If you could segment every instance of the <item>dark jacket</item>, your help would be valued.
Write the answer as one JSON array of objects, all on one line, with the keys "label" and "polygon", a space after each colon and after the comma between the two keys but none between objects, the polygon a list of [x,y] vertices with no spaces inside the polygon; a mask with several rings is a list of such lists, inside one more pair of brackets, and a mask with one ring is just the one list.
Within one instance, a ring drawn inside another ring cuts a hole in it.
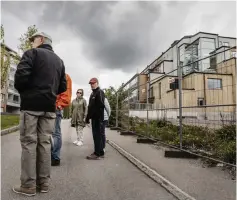
[{"label": "dark jacket", "polygon": [[98,87],[99,88],[94,89],[90,97],[89,102],[88,108],[88,112],[86,120],[88,122],[89,119],[102,120],[103,122],[104,118],[104,111],[105,107],[104,102],[105,96],[103,91]]},{"label": "dark jacket", "polygon": [[18,91],[20,95],[21,99],[21,110],[38,111],[51,112],[55,112],[56,105],[55,104],[57,95],[67,90],[67,86],[65,72],[65,67],[62,60],[54,53],[52,47],[49,45],[43,44],[37,48],[31,49],[25,52],[22,57],[20,62],[17,67],[15,75],[15,82],[14,86]]}]

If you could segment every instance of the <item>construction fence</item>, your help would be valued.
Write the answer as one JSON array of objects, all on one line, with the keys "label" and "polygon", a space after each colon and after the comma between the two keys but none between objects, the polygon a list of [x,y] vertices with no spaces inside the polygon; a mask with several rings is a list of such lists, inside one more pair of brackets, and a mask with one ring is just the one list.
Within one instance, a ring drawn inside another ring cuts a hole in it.
[{"label": "construction fence", "polygon": [[[129,82],[122,90],[117,92],[117,100],[123,94],[123,101],[117,101],[116,110],[112,110],[112,115],[115,116],[115,127],[119,127],[121,130],[132,131],[160,139],[178,146],[181,148],[187,148],[191,145],[194,149],[204,145],[211,145],[210,141],[215,133],[226,132],[225,136],[222,136],[226,142],[231,136],[231,141],[235,142],[233,138],[235,133],[236,121],[236,48],[227,48],[227,47],[212,53],[208,56],[201,58],[195,57],[191,49],[190,59],[180,57],[180,65],[168,73],[164,73],[165,68],[172,68],[172,62],[166,61],[159,63],[152,69],[148,69],[146,73],[139,75]],[[196,140],[208,140],[201,142]]]}]

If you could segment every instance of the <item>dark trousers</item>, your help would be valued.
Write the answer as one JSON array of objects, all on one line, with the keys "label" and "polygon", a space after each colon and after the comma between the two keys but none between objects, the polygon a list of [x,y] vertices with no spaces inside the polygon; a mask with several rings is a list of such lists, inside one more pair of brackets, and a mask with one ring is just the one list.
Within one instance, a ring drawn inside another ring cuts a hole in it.
[{"label": "dark trousers", "polygon": [[102,134],[102,138],[103,150],[105,148],[106,144],[106,140],[105,129],[108,123],[108,120],[104,120],[103,123],[103,129]]},{"label": "dark trousers", "polygon": [[102,156],[104,155],[103,144],[103,129],[104,125],[102,120],[100,120],[92,119],[92,129],[94,144],[94,153],[98,156]]}]

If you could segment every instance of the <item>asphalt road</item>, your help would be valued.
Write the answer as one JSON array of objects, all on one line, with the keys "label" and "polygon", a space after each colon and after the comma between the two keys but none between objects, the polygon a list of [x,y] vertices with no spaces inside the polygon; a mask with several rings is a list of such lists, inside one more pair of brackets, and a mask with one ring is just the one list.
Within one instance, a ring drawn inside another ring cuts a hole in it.
[{"label": "asphalt road", "polygon": [[97,161],[89,161],[84,158],[92,152],[92,138],[90,128],[85,128],[85,139],[84,146],[80,147],[73,145],[72,142],[76,135],[75,130],[70,128],[68,122],[64,120],[62,129],[63,135],[62,162],[60,167],[52,167],[52,177],[50,191],[46,194],[37,193],[36,197],[26,197],[12,192],[12,186],[20,183],[20,163],[21,151],[19,139],[19,132],[14,133],[7,135],[1,137],[1,200],[22,200],[24,199],[41,200],[49,199],[47,200],[175,200],[175,198],[159,185],[149,178],[135,167],[111,147],[107,144],[106,151],[106,155],[105,159]]}]

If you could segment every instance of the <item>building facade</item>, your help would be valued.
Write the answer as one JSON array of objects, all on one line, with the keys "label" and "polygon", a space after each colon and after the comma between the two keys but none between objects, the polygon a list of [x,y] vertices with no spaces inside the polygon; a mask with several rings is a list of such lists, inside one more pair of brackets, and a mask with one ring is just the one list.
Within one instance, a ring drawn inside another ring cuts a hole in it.
[{"label": "building facade", "polygon": [[[147,76],[148,84],[147,91],[143,88],[137,87],[138,93],[143,92],[143,95],[148,97],[149,102],[144,101],[144,98],[138,95],[136,104],[143,103],[149,103],[149,109],[151,108],[156,111],[149,111],[151,119],[163,116],[165,111],[166,118],[177,118],[179,115],[179,86],[171,87],[171,80],[176,81],[172,84],[178,84],[178,66],[182,71],[182,97],[183,117],[187,117],[206,120],[220,120],[220,116],[227,116],[232,115],[235,110],[236,106],[236,38],[219,36],[218,34],[200,32],[194,35],[185,36],[179,40],[174,41],[169,48],[142,71],[140,75]],[[142,106],[139,105],[131,112],[133,116],[146,117],[146,113],[142,111]]]},{"label": "building facade", "polygon": [[185,36],[179,40],[174,41],[168,49],[163,53],[155,60],[145,69],[144,69],[142,73],[149,74],[150,81],[153,81],[160,77],[164,74],[167,74],[177,76],[177,66],[184,66],[182,70],[183,75],[190,73],[194,71],[204,72],[209,68],[210,64],[210,60],[208,59],[201,60],[200,62],[194,62],[204,58],[210,55],[210,53],[222,47],[232,47],[236,46],[236,38],[226,37],[220,36],[217,34],[208,33],[200,32],[194,35]]},{"label": "building facade", "polygon": [[17,67],[16,60],[20,58],[19,57],[16,52],[6,45],[4,45],[6,54],[5,56],[10,55],[10,67],[9,67],[6,79],[5,87],[1,90],[1,112],[5,112],[18,114],[20,111],[20,96],[16,89],[14,87],[14,77]]}]

